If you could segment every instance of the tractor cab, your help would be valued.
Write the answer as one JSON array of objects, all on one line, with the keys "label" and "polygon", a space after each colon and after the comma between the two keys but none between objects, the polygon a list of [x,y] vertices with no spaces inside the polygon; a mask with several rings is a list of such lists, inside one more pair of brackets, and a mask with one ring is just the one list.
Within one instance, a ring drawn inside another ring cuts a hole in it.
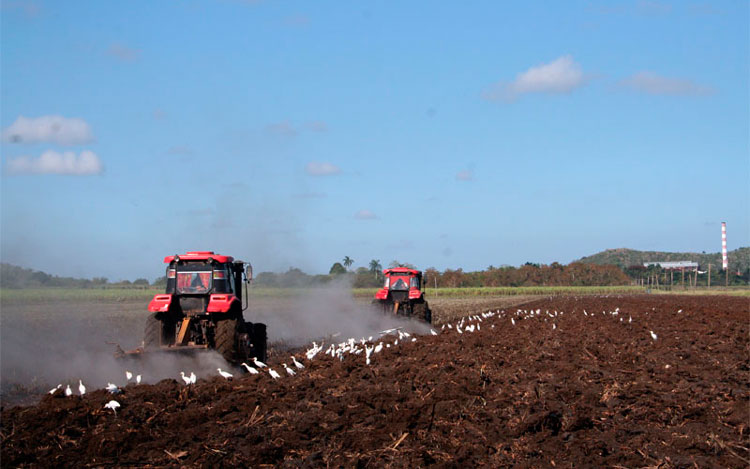
[{"label": "tractor cab", "polygon": [[244,311],[247,306],[247,302],[242,306],[243,274],[247,280],[252,279],[252,268],[248,263],[246,271],[244,261],[234,260],[232,256],[218,255],[211,251],[193,251],[180,255],[165,256],[164,261],[167,265],[166,274],[167,281],[165,294],[155,296],[149,305],[149,310],[153,312],[162,312],[172,309],[178,309],[186,315],[192,316],[211,313],[227,313],[230,309]]},{"label": "tractor cab", "polygon": [[390,299],[394,301],[403,301],[407,299],[416,299],[422,297],[422,272],[408,268],[401,267],[397,268],[385,269],[383,272],[385,279],[384,287],[378,291],[375,298],[381,300]]}]

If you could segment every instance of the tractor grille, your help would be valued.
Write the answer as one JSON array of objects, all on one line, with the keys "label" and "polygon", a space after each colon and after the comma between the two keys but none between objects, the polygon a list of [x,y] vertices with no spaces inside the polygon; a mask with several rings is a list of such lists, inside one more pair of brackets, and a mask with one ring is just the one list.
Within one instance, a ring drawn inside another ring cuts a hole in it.
[{"label": "tractor grille", "polygon": [[207,303],[207,297],[191,297],[183,296],[179,298],[179,303],[182,310],[183,314],[188,315],[202,314],[206,311]]}]

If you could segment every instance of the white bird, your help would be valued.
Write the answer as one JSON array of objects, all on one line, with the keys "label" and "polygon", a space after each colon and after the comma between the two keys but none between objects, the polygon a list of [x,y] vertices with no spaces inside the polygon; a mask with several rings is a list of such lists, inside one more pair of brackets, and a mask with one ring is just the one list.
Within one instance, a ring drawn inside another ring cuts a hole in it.
[{"label": "white bird", "polygon": [[190,379],[190,384],[195,384],[197,380],[197,378],[194,372],[191,372],[189,379]]},{"label": "white bird", "polygon": [[247,371],[251,374],[257,374],[259,373],[257,369],[254,368],[249,366],[248,364],[243,362],[241,365],[245,367]]},{"label": "white bird", "polygon": [[109,401],[104,407],[110,409],[116,414],[116,409],[120,407],[120,405],[117,401],[113,400]]},{"label": "white bird", "polygon": [[65,393],[65,397],[66,396],[68,397],[72,395],[72,391],[69,385],[66,385]]},{"label": "white bird", "polygon": [[656,334],[652,331],[650,331],[650,334],[653,340],[657,340],[657,334]]},{"label": "white bird", "polygon": [[632,323],[632,316],[629,316],[629,318],[628,322],[631,323]]},{"label": "white bird", "polygon": [[139,384],[141,383],[141,376],[140,374],[136,376],[136,383]]},{"label": "white bird", "polygon": [[294,370],[288,367],[286,363],[284,363],[282,364],[285,369],[290,376],[294,376],[296,374]]},{"label": "white bird", "polygon": [[181,371],[180,373],[181,377],[187,386],[191,384],[191,378],[185,375],[184,371]]},{"label": "white bird", "polygon": [[53,394],[58,390],[62,388],[62,384],[58,384],[57,387],[54,388],[49,391],[49,394]]},{"label": "white bird", "polygon": [[79,391],[80,395],[84,395],[86,392],[86,388],[83,384],[81,380],[79,378]]},{"label": "white bird", "polygon": [[305,368],[303,364],[296,360],[297,359],[293,356],[292,355],[292,360],[296,368],[300,369],[304,369]]},{"label": "white bird", "polygon": [[270,375],[275,379],[279,379],[280,377],[280,375],[274,370],[270,368],[268,370]]},{"label": "white bird", "polygon": [[118,392],[118,388],[115,384],[111,383],[108,383],[105,389],[111,393],[114,393]]},{"label": "white bird", "polygon": [[125,373],[127,381],[129,381],[131,380],[133,376],[132,372],[126,370]]},{"label": "white bird", "polygon": [[553,325],[552,329],[555,330],[556,329],[556,325],[554,322]]},{"label": "white bird", "polygon": [[435,330],[431,329],[431,331],[430,329],[431,335],[438,335],[438,334]]},{"label": "white bird", "polygon": [[682,311],[682,309],[680,309],[676,312],[679,313],[683,312]]},{"label": "white bird", "polygon": [[512,325],[515,326],[515,322],[514,318],[511,318]]},{"label": "white bird", "polygon": [[383,346],[383,343],[381,342],[377,344],[374,349],[374,353],[378,353],[382,350]]},{"label": "white bird", "polygon": [[221,368],[217,368],[218,371],[221,376],[228,380],[230,380],[234,377],[233,376],[232,374],[222,370]]},{"label": "white bird", "polygon": [[259,368],[264,368],[268,366],[264,363],[260,361],[255,357],[253,357],[254,364]]}]

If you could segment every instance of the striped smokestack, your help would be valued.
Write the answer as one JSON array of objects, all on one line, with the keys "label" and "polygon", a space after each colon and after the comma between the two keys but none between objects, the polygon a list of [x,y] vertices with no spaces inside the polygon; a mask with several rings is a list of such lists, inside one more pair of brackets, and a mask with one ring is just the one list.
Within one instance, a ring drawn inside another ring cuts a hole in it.
[{"label": "striped smokestack", "polygon": [[726,222],[722,222],[722,266],[724,270],[728,269],[727,243],[726,226]]}]

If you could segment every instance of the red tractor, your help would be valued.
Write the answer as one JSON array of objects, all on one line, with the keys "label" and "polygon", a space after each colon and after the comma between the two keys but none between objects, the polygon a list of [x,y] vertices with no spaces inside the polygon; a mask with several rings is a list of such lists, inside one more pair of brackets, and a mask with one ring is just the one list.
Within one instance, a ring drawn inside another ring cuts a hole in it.
[{"label": "red tractor", "polygon": [[417,270],[403,267],[384,269],[385,282],[384,287],[377,292],[372,303],[381,307],[386,312],[391,312],[397,315],[414,316],[431,324],[431,311],[427,302],[424,297],[422,272]]},{"label": "red tractor", "polygon": [[[147,307],[151,313],[146,322],[143,348],[131,354],[152,351],[188,351],[206,349],[214,349],[230,362],[238,363],[250,357],[255,357],[262,361],[266,359],[266,348],[267,340],[265,324],[244,321],[243,312],[248,308],[247,285],[252,279],[252,267],[242,261],[208,251],[199,251],[165,257],[167,285],[165,294],[156,295]],[[245,292],[244,306],[242,299],[243,287]]]}]

